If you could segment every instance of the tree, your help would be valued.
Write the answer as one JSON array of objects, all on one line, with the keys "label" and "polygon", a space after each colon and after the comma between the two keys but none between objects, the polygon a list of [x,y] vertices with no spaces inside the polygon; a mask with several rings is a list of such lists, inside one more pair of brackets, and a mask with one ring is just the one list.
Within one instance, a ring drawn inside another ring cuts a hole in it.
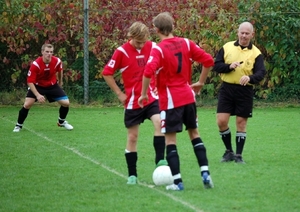
[{"label": "tree", "polygon": [[253,23],[255,23],[256,31],[256,43],[262,51],[265,57],[265,62],[268,72],[265,82],[265,89],[259,90],[260,96],[273,96],[270,94],[280,95],[284,98],[299,98],[300,94],[300,78],[299,69],[300,59],[299,55],[300,43],[300,2],[296,0],[291,0],[287,1],[281,0],[258,0],[247,6],[239,9],[249,14]]},{"label": "tree", "polygon": [[[175,21],[175,35],[186,37],[193,40],[214,56],[224,43],[238,38],[236,34],[239,23],[246,20],[254,24],[256,30],[255,43],[262,51],[265,57],[268,74],[262,85],[256,88],[256,96],[260,98],[268,98],[279,86],[286,87],[287,91],[297,93],[295,86],[300,86],[300,77],[297,71],[299,60],[300,2],[296,0],[285,1],[267,0],[251,1],[239,0],[208,0],[204,1],[188,0],[161,1],[157,0],[89,0],[89,47],[90,57],[89,78],[92,85],[98,85],[97,81],[103,81],[101,71],[113,53],[114,49],[126,41],[126,29],[135,21],[143,21],[151,30],[152,26],[152,18],[160,12],[168,11],[173,14]],[[55,45],[55,54],[63,59],[67,86],[83,87],[83,41],[84,37],[83,26],[84,18],[83,1],[61,0],[5,0],[0,2],[1,21],[0,26],[0,59],[4,63],[0,63],[0,68],[5,71],[0,72],[1,79],[5,79],[0,86],[0,91],[11,91],[17,88],[26,86],[26,75],[30,64],[40,53],[40,48],[43,43],[48,42]],[[207,78],[207,84],[204,89],[204,93],[211,97],[216,97],[216,88],[220,85],[219,77],[213,73]],[[195,64],[193,69],[198,73],[202,68]],[[157,41],[156,37],[151,33],[151,39]],[[118,80],[122,82],[120,76],[116,76]]]}]

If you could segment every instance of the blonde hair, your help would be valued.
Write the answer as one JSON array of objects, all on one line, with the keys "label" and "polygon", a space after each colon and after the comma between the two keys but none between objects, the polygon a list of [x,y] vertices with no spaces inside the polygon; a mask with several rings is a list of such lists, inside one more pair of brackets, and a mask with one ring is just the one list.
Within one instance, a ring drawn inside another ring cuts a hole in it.
[{"label": "blonde hair", "polygon": [[150,35],[150,33],[148,27],[144,24],[140,22],[134,22],[130,27],[128,30],[127,37],[133,39],[141,40],[148,39],[148,38]]},{"label": "blonde hair", "polygon": [[54,51],[54,46],[51,44],[43,44],[41,48],[42,53],[44,51],[46,47],[48,48],[52,48]]},{"label": "blonde hair", "polygon": [[164,35],[167,36],[173,31],[174,20],[172,16],[169,12],[165,12],[158,14],[153,20],[153,24],[157,29],[158,27],[159,32]]}]

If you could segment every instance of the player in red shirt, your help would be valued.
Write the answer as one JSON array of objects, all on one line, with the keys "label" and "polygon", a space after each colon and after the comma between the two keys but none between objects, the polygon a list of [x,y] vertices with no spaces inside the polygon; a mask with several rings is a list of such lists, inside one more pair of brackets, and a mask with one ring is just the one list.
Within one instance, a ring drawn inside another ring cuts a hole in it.
[{"label": "player in red shirt", "polygon": [[[174,183],[166,187],[167,190],[183,190],[184,188],[180,172],[180,166],[179,157],[176,144],[176,133],[181,131],[184,123],[189,135],[200,169],[202,179],[205,188],[212,188],[213,184],[208,167],[208,160],[206,154],[206,149],[198,132],[197,111],[195,101],[195,93],[199,94],[206,80],[208,74],[214,64],[214,61],[211,55],[207,53],[192,41],[188,39],[173,36],[173,19],[170,13],[165,12],[160,14],[153,19],[153,23],[161,42],[155,46],[152,51],[145,69],[144,73],[142,91],[138,101],[141,107],[143,107],[143,102],[148,101],[149,98],[146,92],[153,74],[157,76],[157,87],[158,91],[161,120],[161,132],[165,134],[167,161],[173,174]],[[202,69],[199,81],[191,85],[192,67],[192,60],[202,64]]]},{"label": "player in red shirt", "polygon": [[[36,101],[41,103],[45,103],[46,99],[50,102],[57,101],[61,106],[59,110],[59,116],[57,124],[60,127],[64,127],[68,130],[72,130],[73,126],[68,123],[65,119],[68,113],[69,109],[69,100],[62,88],[63,83],[62,79],[63,75],[63,71],[62,64],[61,60],[53,55],[54,46],[50,44],[44,44],[41,49],[42,56],[37,58],[31,65],[27,75],[28,92],[27,93],[24,104],[19,113],[18,119],[13,132],[19,132],[22,128],[24,122],[27,117],[29,110]],[[57,77],[59,80],[58,82]]]},{"label": "player in red shirt", "polygon": [[[155,89],[155,79],[153,75],[151,82],[146,91],[149,97],[149,101],[145,103],[145,107],[141,108],[138,104],[138,97],[140,96],[142,85],[142,80],[144,68],[150,54],[151,50],[155,44],[148,40],[149,35],[149,29],[142,22],[135,22],[130,27],[128,33],[129,41],[116,49],[112,57],[103,70],[102,75],[109,86],[118,97],[120,101],[124,106],[125,110],[124,117],[124,123],[127,130],[127,143],[125,151],[125,157],[128,169],[128,179],[127,184],[137,184],[137,170],[136,166],[138,157],[137,150],[137,145],[139,126],[145,119],[149,119],[153,122],[154,132],[153,143],[156,155],[155,162],[157,165],[165,165],[168,163],[164,160],[165,144],[165,140],[164,136],[160,131],[160,121],[158,101]],[[117,84],[113,76],[117,70],[120,72],[122,76],[125,94]]]}]

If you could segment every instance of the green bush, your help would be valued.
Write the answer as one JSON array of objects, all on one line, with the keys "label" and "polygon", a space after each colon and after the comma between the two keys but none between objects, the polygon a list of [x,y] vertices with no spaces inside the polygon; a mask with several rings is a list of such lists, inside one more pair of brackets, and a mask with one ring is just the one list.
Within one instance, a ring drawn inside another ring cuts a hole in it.
[{"label": "green bush", "polygon": [[[197,1],[193,0],[175,0],[170,3],[163,4],[157,0],[150,1],[128,0],[120,2],[119,0],[103,1],[89,1],[89,66],[88,70],[89,90],[91,100],[99,99],[97,89],[101,89],[100,85],[103,81],[101,72],[115,49],[127,40],[126,35],[126,30],[133,21],[142,21],[151,28],[153,17],[162,11],[170,11],[175,17],[175,35],[186,37],[193,40],[208,52],[214,56],[224,43],[238,38],[236,34],[239,23],[246,20],[253,23],[256,31],[254,43],[260,48],[264,56],[267,70],[267,76],[261,84],[255,87],[255,96],[259,99],[279,97],[283,99],[285,94],[299,99],[299,95],[294,95],[279,91],[277,87],[292,87],[300,84],[299,66],[300,32],[300,2],[296,0],[285,1],[281,0],[276,1],[272,0],[234,0],[230,1],[216,0]],[[43,43],[49,42],[55,45],[55,55],[62,58],[65,71],[65,87],[69,87],[71,93],[79,102],[83,102],[84,94],[84,52],[83,48],[84,38],[84,19],[83,2],[70,3],[64,0],[46,0],[42,2],[33,0],[0,1],[1,20],[0,25],[0,59],[4,63],[0,63],[0,76],[2,80],[0,87],[0,92],[12,92],[17,89],[26,87],[26,75],[30,64],[40,53],[40,48]],[[208,78],[203,93],[207,98],[216,98],[217,90],[220,84],[220,78],[212,72]],[[197,80],[201,67],[195,64],[193,80]],[[110,94],[101,93],[103,101],[110,101]],[[119,73],[115,77],[119,84],[122,80]],[[151,39],[157,42],[157,37],[151,34]],[[99,84],[95,83],[95,80],[99,80]],[[108,88],[107,92],[111,92]]]}]

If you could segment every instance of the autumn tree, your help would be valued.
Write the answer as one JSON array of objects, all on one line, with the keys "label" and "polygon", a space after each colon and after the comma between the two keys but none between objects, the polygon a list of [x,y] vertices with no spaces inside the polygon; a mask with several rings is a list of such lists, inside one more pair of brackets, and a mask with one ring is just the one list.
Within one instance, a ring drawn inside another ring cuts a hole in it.
[{"label": "autumn tree", "polygon": [[[101,71],[115,49],[126,40],[126,29],[135,21],[142,21],[152,30],[152,18],[160,12],[168,11],[173,14],[175,21],[175,35],[187,37],[193,40],[214,56],[224,43],[230,40],[237,39],[237,29],[240,22],[247,20],[254,24],[256,31],[254,43],[262,50],[265,57],[268,73],[265,82],[256,88],[256,96],[260,98],[266,98],[274,92],[277,85],[299,85],[300,79],[297,69],[299,62],[299,5],[299,1],[293,0],[287,1],[261,0],[257,1],[217,0],[202,1],[194,0],[153,1],[143,0],[89,0],[88,12],[89,16],[89,69],[90,89],[96,89],[91,93],[92,97],[100,94],[104,97],[106,91],[100,92],[99,83],[103,82]],[[83,68],[84,14],[83,1],[59,0],[5,0],[0,2],[1,19],[0,26],[0,58],[2,62],[0,66],[0,76],[3,82],[0,86],[0,91],[9,91],[26,86],[26,75],[30,64],[40,53],[40,48],[43,43],[48,42],[55,45],[55,54],[64,60],[65,77],[67,88],[75,88],[79,100],[83,94],[79,92],[83,85]],[[219,77],[212,72],[202,93],[214,98],[219,84]],[[201,70],[200,66],[194,64],[195,73]],[[151,33],[151,39],[157,42],[157,37]],[[115,76],[121,82],[120,76]]]}]

